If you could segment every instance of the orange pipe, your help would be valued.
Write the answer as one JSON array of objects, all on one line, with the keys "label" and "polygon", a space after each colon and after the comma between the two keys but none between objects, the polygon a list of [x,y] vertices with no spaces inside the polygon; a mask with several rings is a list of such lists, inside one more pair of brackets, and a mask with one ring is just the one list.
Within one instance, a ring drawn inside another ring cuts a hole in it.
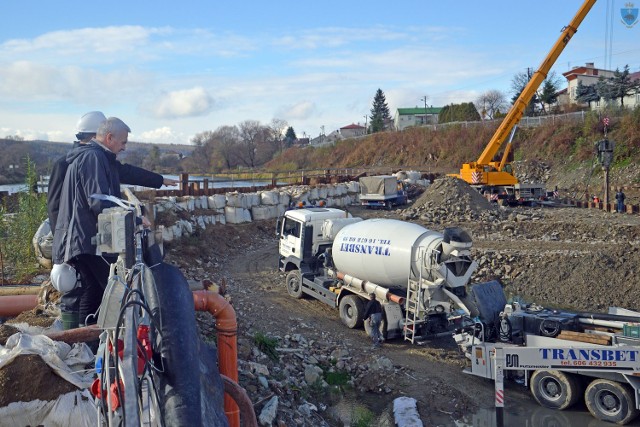
[{"label": "orange pipe", "polygon": [[[205,290],[193,291],[194,304],[196,311],[207,311],[213,315],[216,319],[217,339],[219,354],[219,365],[220,373],[237,383],[238,379],[237,348],[237,323],[235,311],[228,301],[224,297],[217,293]],[[230,427],[240,427],[240,411],[238,406],[231,396],[227,393],[224,394],[224,408]]]},{"label": "orange pipe", "polygon": [[30,310],[36,307],[38,303],[38,299],[37,295],[10,295],[6,296],[0,296],[0,317],[14,317],[25,311]]}]

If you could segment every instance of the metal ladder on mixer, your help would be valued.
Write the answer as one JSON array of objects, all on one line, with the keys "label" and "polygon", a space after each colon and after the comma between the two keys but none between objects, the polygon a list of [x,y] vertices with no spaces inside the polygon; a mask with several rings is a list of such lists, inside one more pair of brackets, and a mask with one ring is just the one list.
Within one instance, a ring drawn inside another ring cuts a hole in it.
[{"label": "metal ladder on mixer", "polygon": [[[416,329],[419,324],[424,323],[424,320],[420,318],[421,304],[423,294],[423,290],[421,285],[422,281],[422,269],[420,269],[419,276],[417,279],[412,279],[411,264],[410,262],[408,278],[407,293],[405,304],[405,321],[403,329],[404,335],[404,339],[411,342],[413,345],[416,335]],[[422,265],[427,249],[421,246],[417,252],[418,260],[418,265]]]}]

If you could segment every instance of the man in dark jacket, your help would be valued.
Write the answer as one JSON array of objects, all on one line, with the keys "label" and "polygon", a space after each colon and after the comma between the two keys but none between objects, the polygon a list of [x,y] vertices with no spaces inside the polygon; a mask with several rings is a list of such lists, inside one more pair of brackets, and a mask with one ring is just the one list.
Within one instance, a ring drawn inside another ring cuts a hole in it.
[{"label": "man in dark jacket", "polygon": [[[97,217],[104,209],[113,206],[112,202],[98,200],[90,197],[93,193],[121,197],[119,169],[116,155],[125,149],[130,129],[121,119],[110,117],[98,127],[96,138],[85,144],[71,150],[67,156],[68,167],[61,192],[58,217],[54,233],[53,252],[53,264],[67,263],[73,266],[79,274],[81,279],[79,310],[80,322],[84,323],[87,316],[96,312],[100,304],[103,291],[106,286],[109,273],[109,264],[115,261],[115,257],[96,256],[96,245],[90,240],[97,234]],[[89,319],[90,323],[95,323],[95,319]]]},{"label": "man in dark jacket", "polygon": [[[50,176],[47,194],[47,206],[49,222],[51,232],[55,233],[56,224],[60,205],[61,194],[66,173],[70,163],[66,155],[59,158],[54,164]],[[116,161],[121,183],[155,188],[159,188],[163,185],[176,185],[179,181],[166,178],[159,174],[141,168]],[[73,146],[74,150],[81,145],[88,144],[96,135],[99,125],[107,119],[101,111],[92,111],[83,115],[78,122],[76,128],[76,140]],[[67,329],[77,327],[79,322],[79,307],[80,297],[82,293],[81,284],[74,289],[62,295],[60,307],[63,326]]]},{"label": "man in dark jacket", "polygon": [[621,187],[620,186],[617,190],[615,197],[616,202],[616,209],[618,213],[624,213],[624,204],[626,196],[625,195]]},{"label": "man in dark jacket", "polygon": [[382,308],[380,303],[373,292],[369,296],[369,300],[367,303],[363,316],[364,320],[369,322],[371,330],[371,336],[374,348],[378,348],[382,345],[383,339],[380,331],[380,327],[382,319]]}]

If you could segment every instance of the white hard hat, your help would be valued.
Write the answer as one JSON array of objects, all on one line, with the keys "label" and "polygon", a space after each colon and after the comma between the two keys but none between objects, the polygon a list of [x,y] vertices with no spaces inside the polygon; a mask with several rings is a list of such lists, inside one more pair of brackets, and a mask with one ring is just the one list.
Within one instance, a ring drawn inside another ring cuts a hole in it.
[{"label": "white hard hat", "polygon": [[95,134],[100,124],[106,120],[105,116],[102,112],[98,111],[92,111],[83,115],[78,122],[76,132],[79,133],[91,133]]},{"label": "white hard hat", "polygon": [[68,292],[72,290],[76,287],[77,283],[77,276],[75,268],[68,264],[64,263],[62,264],[54,264],[50,276],[51,282],[55,289],[62,293]]}]

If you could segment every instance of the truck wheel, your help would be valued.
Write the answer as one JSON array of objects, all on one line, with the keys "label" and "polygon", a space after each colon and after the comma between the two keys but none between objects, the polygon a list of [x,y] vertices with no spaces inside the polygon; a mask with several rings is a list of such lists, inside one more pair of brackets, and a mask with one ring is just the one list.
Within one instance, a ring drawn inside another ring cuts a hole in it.
[{"label": "truck wheel", "polygon": [[570,374],[554,370],[538,370],[533,373],[530,382],[530,389],[536,401],[541,405],[552,409],[563,410],[571,406],[576,403],[582,394],[581,385],[579,379]]},{"label": "truck wheel", "polygon": [[596,379],[587,386],[585,393],[585,402],[590,413],[597,419],[622,425],[626,424],[638,416],[639,412],[635,407],[634,393],[629,386],[613,381],[602,379]]},{"label": "truck wheel", "polygon": [[301,276],[299,270],[292,270],[287,274],[286,279],[287,290],[290,296],[295,297],[293,298],[299,299],[303,297],[302,285],[301,280]]},{"label": "truck wheel", "polygon": [[339,311],[341,320],[348,328],[352,329],[361,327],[363,323],[364,306],[361,298],[356,295],[351,294],[342,298],[339,304]]}]

